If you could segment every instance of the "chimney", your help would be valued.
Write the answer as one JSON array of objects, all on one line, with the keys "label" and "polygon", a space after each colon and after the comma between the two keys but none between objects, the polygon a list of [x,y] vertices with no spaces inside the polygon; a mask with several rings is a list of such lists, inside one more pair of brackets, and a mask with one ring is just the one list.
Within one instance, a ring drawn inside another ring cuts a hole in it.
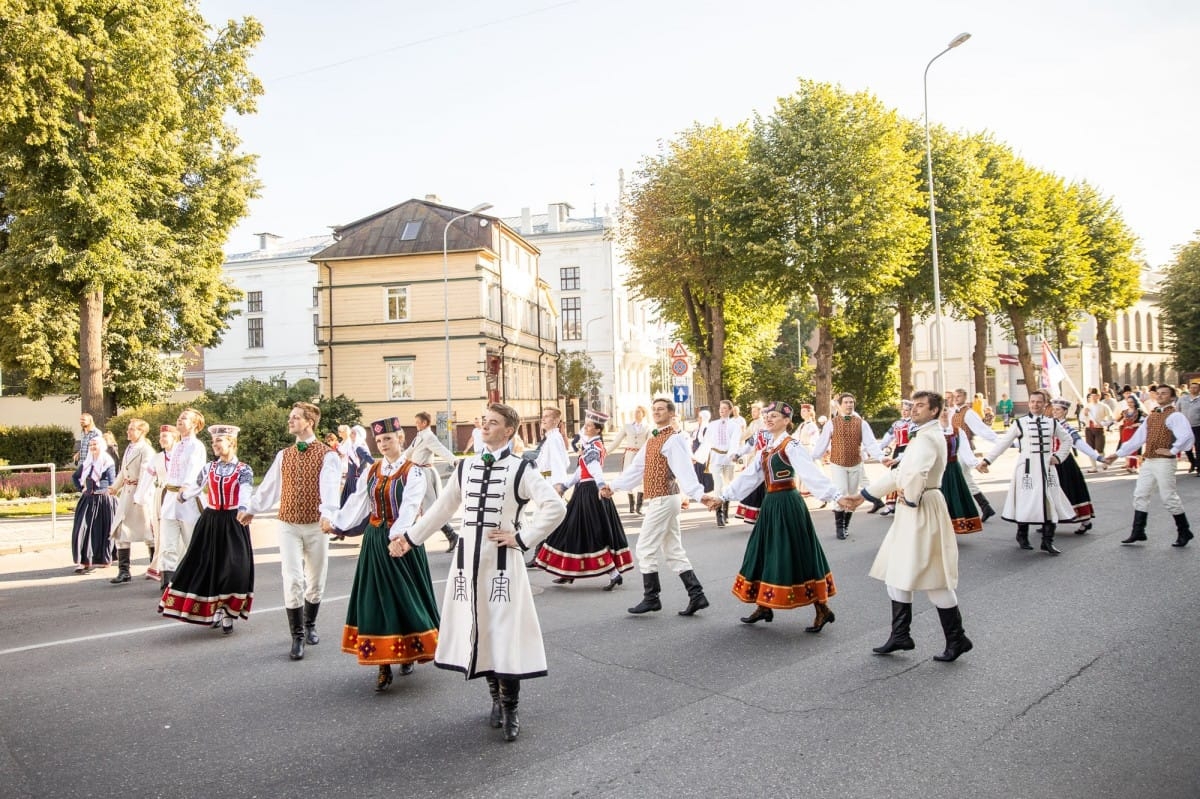
[{"label": "chimney", "polygon": [[425,194],[424,200],[428,202],[433,203],[441,204],[441,200],[438,194]]},{"label": "chimney", "polygon": [[562,228],[562,223],[568,219],[572,206],[567,203],[553,203],[548,206],[547,232],[560,232]]},{"label": "chimney", "polygon": [[523,207],[521,210],[521,222],[520,233],[524,235],[529,235],[533,233],[531,209],[528,207]]},{"label": "chimney", "polygon": [[270,233],[264,232],[255,234],[259,240],[259,251],[266,252],[273,250],[276,243],[282,239],[282,236]]}]

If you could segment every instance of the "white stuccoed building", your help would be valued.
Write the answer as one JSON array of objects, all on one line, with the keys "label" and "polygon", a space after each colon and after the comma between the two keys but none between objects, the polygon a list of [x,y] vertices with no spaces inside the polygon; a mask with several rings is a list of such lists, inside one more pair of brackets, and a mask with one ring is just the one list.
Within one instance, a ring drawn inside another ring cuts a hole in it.
[{"label": "white stuccoed building", "polygon": [[632,419],[637,405],[648,406],[651,399],[651,366],[661,359],[661,330],[652,304],[635,299],[625,285],[629,269],[612,237],[615,221],[611,216],[571,217],[572,206],[566,203],[551,203],[544,214],[534,214],[525,207],[520,217],[504,218],[505,222],[541,251],[539,274],[549,285],[559,312],[558,346],[560,352],[583,351],[589,355],[596,369],[602,373],[601,389],[590,398],[588,406],[611,415],[610,430]]},{"label": "white stuccoed building", "polygon": [[321,235],[286,241],[273,234],[261,233],[258,249],[228,255],[223,267],[225,274],[245,295],[239,304],[239,314],[232,318],[220,344],[203,352],[203,387],[221,392],[241,380],[251,377],[266,382],[281,377],[289,386],[304,378],[318,380],[317,315],[317,267],[308,258],[333,243],[332,235]]}]

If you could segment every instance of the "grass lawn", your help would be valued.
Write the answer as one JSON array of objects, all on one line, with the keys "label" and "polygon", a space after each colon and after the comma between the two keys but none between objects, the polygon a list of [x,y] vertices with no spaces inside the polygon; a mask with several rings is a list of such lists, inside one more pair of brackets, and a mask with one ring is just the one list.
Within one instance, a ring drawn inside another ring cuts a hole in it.
[{"label": "grass lawn", "polygon": [[[0,503],[0,518],[24,518],[46,516],[51,515],[51,504],[48,499],[43,501],[16,504]],[[59,498],[57,505],[57,512],[60,516],[64,514],[68,515],[73,513],[77,502],[77,497]]]}]

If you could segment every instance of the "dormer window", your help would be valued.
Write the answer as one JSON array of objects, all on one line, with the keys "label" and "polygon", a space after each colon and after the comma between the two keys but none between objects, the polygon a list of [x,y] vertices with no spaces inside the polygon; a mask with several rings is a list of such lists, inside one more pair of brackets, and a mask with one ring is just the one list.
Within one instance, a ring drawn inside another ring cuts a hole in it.
[{"label": "dormer window", "polygon": [[400,238],[401,241],[408,241],[415,240],[419,233],[422,223],[418,220],[406,222],[402,231]]}]

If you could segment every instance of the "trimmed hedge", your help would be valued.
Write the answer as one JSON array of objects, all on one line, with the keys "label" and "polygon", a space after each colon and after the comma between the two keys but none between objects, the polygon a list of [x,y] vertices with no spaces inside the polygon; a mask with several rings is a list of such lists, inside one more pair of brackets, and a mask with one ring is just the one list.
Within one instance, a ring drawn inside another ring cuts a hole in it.
[{"label": "trimmed hedge", "polygon": [[71,430],[60,426],[22,426],[20,427],[0,427],[0,458],[11,464],[34,463],[54,463],[60,465],[71,464],[73,455],[76,449],[76,440]]}]

